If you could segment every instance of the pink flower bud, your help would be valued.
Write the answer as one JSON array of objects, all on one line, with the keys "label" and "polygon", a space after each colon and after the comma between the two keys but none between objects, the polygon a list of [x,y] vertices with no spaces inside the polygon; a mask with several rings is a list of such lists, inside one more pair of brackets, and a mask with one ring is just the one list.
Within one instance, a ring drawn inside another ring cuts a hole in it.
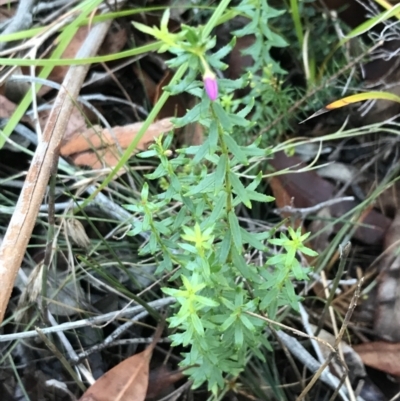
[{"label": "pink flower bud", "polygon": [[211,101],[215,101],[217,99],[218,95],[218,83],[216,77],[216,76],[212,71],[208,70],[207,69],[203,76],[203,81],[206,93],[207,94]]}]

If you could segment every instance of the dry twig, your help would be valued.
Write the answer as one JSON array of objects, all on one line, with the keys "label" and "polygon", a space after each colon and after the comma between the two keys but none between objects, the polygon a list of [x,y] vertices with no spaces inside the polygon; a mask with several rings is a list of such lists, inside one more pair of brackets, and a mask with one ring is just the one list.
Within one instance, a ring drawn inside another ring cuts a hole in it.
[{"label": "dry twig", "polygon": [[[35,223],[47,185],[50,174],[57,164],[60,144],[67,126],[74,104],[89,68],[89,64],[71,66],[64,80],[62,88],[59,92],[53,108],[43,132],[43,137],[37,147],[14,213],[12,217],[3,241],[0,247],[0,323],[2,322],[11,292]],[[86,58],[95,55],[110,27],[112,20],[108,20],[94,26],[77,54],[76,58]]]}]

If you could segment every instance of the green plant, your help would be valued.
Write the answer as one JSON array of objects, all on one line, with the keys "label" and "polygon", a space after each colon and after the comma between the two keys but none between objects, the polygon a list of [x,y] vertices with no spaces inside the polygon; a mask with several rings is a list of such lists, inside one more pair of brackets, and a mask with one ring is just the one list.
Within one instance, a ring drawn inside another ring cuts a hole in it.
[{"label": "green plant", "polygon": [[[224,15],[230,0],[222,0],[207,25],[195,28],[183,25],[180,33],[170,33],[167,28],[168,10],[163,16],[160,29],[136,24],[137,28],[163,42],[160,51],[168,51],[175,56],[168,61],[170,67],[183,71],[182,78],[163,90],[174,95],[185,91],[200,100],[184,117],[175,119],[176,128],[196,121],[204,127],[207,137],[202,145],[177,150],[177,157],[171,158],[172,135],[157,139],[149,150],[140,154],[142,158],[159,157],[159,164],[153,173],[146,175],[148,180],[163,180],[164,191],[152,194],[147,183],[143,187],[140,200],[126,208],[142,217],[135,222],[130,234],[134,235],[147,230],[151,235],[141,250],[141,254],[154,254],[158,261],[157,273],[170,272],[179,267],[170,279],[181,283],[181,288],[163,288],[164,293],[176,297],[179,309],[169,320],[170,327],[176,329],[172,335],[173,345],[189,347],[181,364],[186,367],[196,387],[207,381],[209,388],[215,393],[224,386],[226,375],[237,376],[241,371],[250,352],[263,359],[264,355],[260,351],[260,345],[270,347],[264,332],[264,323],[246,312],[266,313],[272,319],[276,318],[278,308],[289,306],[297,310],[299,299],[295,292],[294,280],[305,280],[310,270],[300,265],[298,252],[310,255],[316,254],[303,245],[307,235],[289,228],[287,236],[282,230],[279,238],[274,238],[277,227],[265,232],[254,232],[240,224],[236,212],[242,207],[252,208],[252,202],[270,202],[274,199],[256,191],[262,178],[260,173],[248,184],[244,184],[240,173],[245,168],[249,173],[259,161],[267,159],[273,150],[259,148],[260,139],[247,146],[240,146],[231,134],[233,130],[246,129],[252,122],[246,118],[253,109],[253,101],[239,109],[240,103],[233,100],[233,90],[245,87],[250,82],[247,75],[235,81],[216,77],[212,70],[221,71],[226,67],[221,60],[230,52],[234,41],[214,53],[209,52],[215,47],[215,39],[210,36],[211,30]],[[261,4],[266,5],[265,0],[252,1],[242,1],[249,13]],[[253,261],[250,256],[255,250],[266,260],[261,263]],[[179,205],[177,214],[171,214],[170,204]],[[199,74],[203,75],[203,83],[197,79]]]}]

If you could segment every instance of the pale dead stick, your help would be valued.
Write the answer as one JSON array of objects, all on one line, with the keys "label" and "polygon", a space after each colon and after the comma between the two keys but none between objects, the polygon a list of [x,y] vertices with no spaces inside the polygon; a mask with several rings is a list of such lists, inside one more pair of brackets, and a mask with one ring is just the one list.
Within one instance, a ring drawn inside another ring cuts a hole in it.
[{"label": "pale dead stick", "polygon": [[[74,104],[89,68],[89,64],[71,66],[64,80],[62,88],[59,92],[43,132],[43,137],[37,147],[16,207],[0,248],[0,323],[2,322],[15,280],[27,246],[32,233],[52,169],[57,165],[60,144],[68,123]],[[112,19],[94,25],[75,58],[87,58],[95,55],[111,25]]]}]

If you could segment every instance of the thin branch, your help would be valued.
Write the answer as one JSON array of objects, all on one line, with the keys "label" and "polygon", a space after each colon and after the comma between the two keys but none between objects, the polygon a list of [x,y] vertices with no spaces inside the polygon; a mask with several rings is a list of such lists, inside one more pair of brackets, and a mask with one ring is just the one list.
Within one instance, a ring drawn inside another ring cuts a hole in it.
[{"label": "thin branch", "polygon": [[[142,312],[146,309],[140,305],[139,305],[121,310],[85,319],[80,320],[73,322],[68,322],[60,324],[57,326],[44,328],[40,330],[45,334],[75,329],[81,327],[97,325],[105,322],[109,322],[119,318],[125,318]],[[19,333],[0,335],[0,342],[3,342],[35,337],[37,336],[37,332],[33,330]],[[168,297],[154,301],[148,303],[148,306],[154,309],[159,309],[169,305],[177,301],[172,297]]]},{"label": "thin branch", "polygon": [[78,363],[92,354],[100,351],[110,346],[115,343],[116,339],[120,336],[138,321],[147,316],[149,312],[143,311],[126,322],[120,326],[100,343],[95,345],[88,349],[71,358],[73,363]]},{"label": "thin branch", "polygon": [[[318,369],[309,383],[299,396],[296,401],[301,401],[304,397],[310,390],[315,383],[320,377],[321,381],[325,370],[329,364],[333,357],[338,355],[338,349],[340,342],[349,323],[352,315],[357,304],[358,299],[360,295],[361,288],[363,281],[363,277],[359,283],[351,301],[349,307],[342,325],[338,335],[335,340],[334,349],[330,354],[324,363]],[[343,398],[343,396],[343,391],[346,390],[346,393],[349,394],[347,390],[339,387],[342,385],[342,380],[339,381],[335,376],[336,387],[340,388],[339,392]],[[347,375],[347,367],[343,360],[338,358],[345,370],[345,374]],[[362,397],[358,396],[358,401],[362,401]],[[347,396],[343,399],[347,400]]]},{"label": "thin branch", "polygon": [[280,215],[284,213],[298,214],[303,218],[309,214],[317,212],[322,209],[344,201],[354,201],[354,196],[347,196],[345,197],[337,198],[328,200],[320,203],[311,207],[305,208],[297,208],[287,205],[283,207],[278,209],[274,209],[273,212]]},{"label": "thin branch", "polygon": [[[31,27],[32,23],[32,12],[35,0],[20,0],[16,13],[2,33],[2,35],[6,35],[25,30]],[[6,47],[8,42],[0,42],[0,51]]]}]

